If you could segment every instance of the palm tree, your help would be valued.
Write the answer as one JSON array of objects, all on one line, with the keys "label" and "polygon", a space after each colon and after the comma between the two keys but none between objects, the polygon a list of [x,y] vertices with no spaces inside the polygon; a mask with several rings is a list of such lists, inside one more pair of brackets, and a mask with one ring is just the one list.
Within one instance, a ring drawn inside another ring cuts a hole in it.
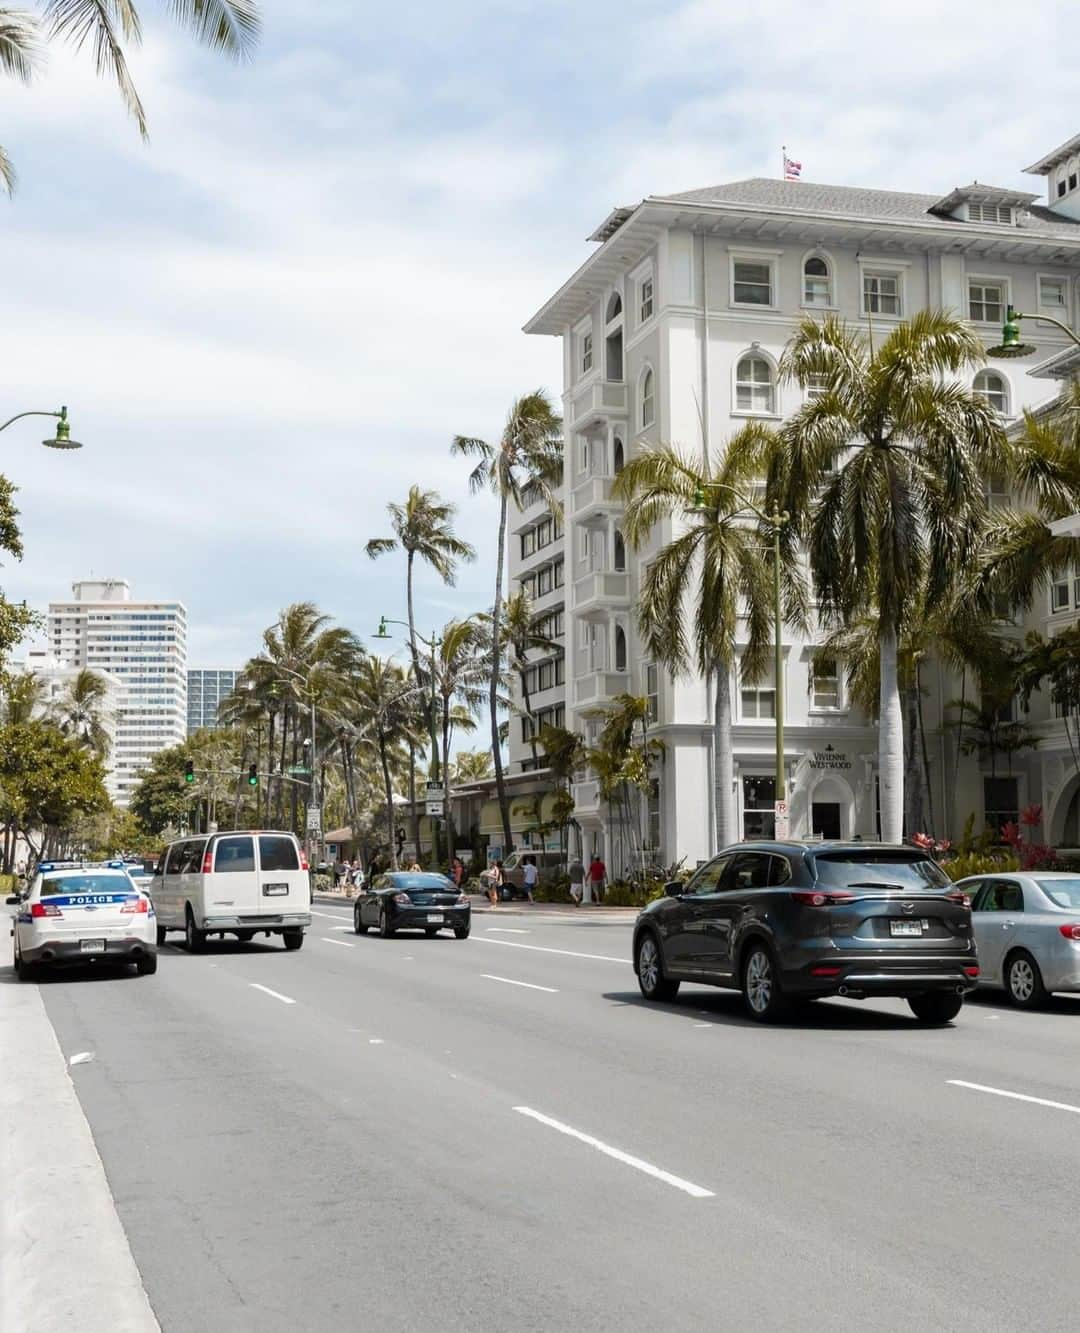
[{"label": "palm tree", "polygon": [[1080,380],[1072,379],[1049,414],[1038,417],[1026,412],[1023,432],[1014,445],[1009,480],[1029,507],[1020,512],[1010,509],[994,509],[987,526],[983,553],[969,586],[986,610],[1029,609],[1036,594],[1055,579],[1068,578],[1080,565],[1080,537],[1053,535],[1049,525],[1080,510]]},{"label": "palm tree", "polygon": [[104,706],[108,698],[109,688],[106,682],[99,674],[88,668],[82,668],[68,684],[65,692],[54,709],[55,719],[61,731],[100,756],[106,757],[109,746],[109,734],[104,721]]},{"label": "palm tree", "polygon": [[[760,677],[766,668],[772,635],[773,582],[771,556],[741,497],[761,474],[773,436],[760,424],[751,422],[710,459],[707,474],[669,444],[645,449],[628,463],[614,483],[614,493],[627,501],[623,524],[626,540],[637,549],[646,544],[657,525],[673,519],[687,530],[667,542],[643,574],[638,614],[639,627],[650,654],[677,676],[692,668],[715,683],[714,733],[717,837],[722,847],[738,838],[732,807],[734,765],[731,731],[731,674],[736,662],[736,639],[745,616],[748,643],[741,657],[741,676],[748,681]],[[805,593],[793,559],[782,567],[785,613],[790,624],[805,626]]]},{"label": "palm tree", "polygon": [[455,835],[450,800],[452,782],[450,752],[454,729],[472,731],[475,727],[475,715],[483,705],[489,669],[487,631],[481,620],[476,617],[462,621],[451,621],[442,630],[439,641],[439,651],[435,659],[435,689],[441,723],[441,770],[448,853],[452,856],[455,846]]},{"label": "palm tree", "polygon": [[475,751],[459,750],[453,759],[453,785],[466,785],[486,781],[493,776],[493,765],[491,752],[487,750]]},{"label": "palm tree", "polygon": [[[146,114],[127,65],[124,44],[137,45],[141,42],[141,20],[132,0],[42,0],[44,14],[41,20],[24,11],[0,9],[0,70],[27,83],[40,66],[44,42],[60,38],[79,49],[92,42],[97,74],[112,74],[144,141],[148,136]],[[239,60],[250,56],[259,38],[261,23],[256,0],[169,0],[168,7],[181,24],[191,30],[199,43]],[[16,175],[6,154],[0,148],[0,178],[10,194],[15,186]]]},{"label": "palm tree", "polygon": [[789,343],[781,363],[782,376],[821,389],[781,428],[769,475],[770,498],[791,514],[790,535],[806,543],[824,622],[847,625],[870,613],[879,616],[879,770],[882,837],[894,842],[902,837],[904,772],[903,720],[897,668],[898,648],[905,612],[921,594],[931,606],[943,601],[976,552],[987,514],[983,492],[984,478],[1004,472],[1008,447],[994,412],[984,399],[947,377],[979,364],[985,357],[981,341],[968,325],[941,311],[923,311],[896,327],[878,348],[834,317],[804,319]]},{"label": "palm tree", "polygon": [[[454,586],[458,560],[475,560],[475,550],[472,545],[456,536],[452,528],[457,506],[444,502],[435,490],[424,491],[414,483],[410,488],[405,504],[391,503],[387,506],[394,535],[390,537],[372,538],[366,544],[367,555],[373,559],[400,548],[406,552],[406,584],[409,645],[413,671],[417,682],[422,684],[424,677],[417,642],[414,606],[414,583],[415,563],[418,558],[436,571],[447,586]],[[410,772],[410,791],[414,842],[419,855],[419,807],[416,797],[415,752]]]},{"label": "palm tree", "polygon": [[418,719],[416,703],[420,688],[401,666],[391,660],[365,654],[350,677],[349,692],[356,714],[370,737],[377,754],[382,778],[388,848],[392,869],[398,868],[394,815],[394,799],[391,775],[394,753],[404,743],[417,742]]},{"label": "palm tree", "polygon": [[[529,654],[534,651],[553,651],[559,647],[559,643],[541,631],[543,617],[537,617],[533,610],[531,600],[524,588],[507,597],[504,608],[504,631],[510,666],[517,674],[521,692],[524,713],[531,723],[533,719],[528,682]],[[535,726],[530,726],[530,742],[534,766],[538,759],[538,740]]]},{"label": "palm tree", "polygon": [[35,672],[25,672],[3,678],[2,715],[3,725],[20,725],[29,723],[44,706],[46,689],[44,681]]},{"label": "palm tree", "polygon": [[489,706],[494,769],[504,840],[504,850],[509,851],[513,844],[509,806],[502,762],[499,718],[502,653],[503,580],[508,513],[511,500],[520,511],[523,491],[528,485],[557,513],[560,507],[555,493],[563,475],[562,421],[545,391],[537,390],[514,401],[499,441],[494,445],[476,437],[456,436],[451,445],[452,454],[479,459],[470,475],[469,484],[474,494],[489,488],[500,502],[494,599],[491,616],[491,672],[489,686]]}]

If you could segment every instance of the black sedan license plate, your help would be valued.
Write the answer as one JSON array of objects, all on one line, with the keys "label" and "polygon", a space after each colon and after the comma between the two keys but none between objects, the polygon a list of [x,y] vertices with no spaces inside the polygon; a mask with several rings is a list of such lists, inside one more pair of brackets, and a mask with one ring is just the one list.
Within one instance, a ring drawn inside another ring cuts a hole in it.
[{"label": "black sedan license plate", "polygon": [[914,920],[891,920],[890,925],[891,935],[895,937],[921,937],[927,923],[921,919]]},{"label": "black sedan license plate", "polygon": [[289,886],[285,883],[268,883],[263,885],[263,892],[264,896],[278,896],[287,895]]}]

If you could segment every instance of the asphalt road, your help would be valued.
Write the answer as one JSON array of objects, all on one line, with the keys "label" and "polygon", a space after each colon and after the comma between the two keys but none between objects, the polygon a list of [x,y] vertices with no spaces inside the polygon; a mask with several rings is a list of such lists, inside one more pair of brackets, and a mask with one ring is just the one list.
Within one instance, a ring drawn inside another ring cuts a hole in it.
[{"label": "asphalt road", "polygon": [[165,1333],[324,1330],[801,1330],[830,1325],[865,1330],[1075,1330],[1076,1206],[1080,1144],[1080,1001],[1058,1000],[1047,1013],[1019,1013],[991,999],[968,1004],[952,1029],[921,1030],[900,1002],[818,1004],[790,1024],[765,1030],[743,1019],[737,995],[689,986],[672,1005],[642,1003],[628,960],[630,926],[499,913],[476,917],[471,939],[353,936],[347,907],[320,905],[302,952],[228,942],[196,957],[166,946],[155,978],[89,972],[41,984],[64,1053],[94,1052],[71,1072],[152,1305]]}]

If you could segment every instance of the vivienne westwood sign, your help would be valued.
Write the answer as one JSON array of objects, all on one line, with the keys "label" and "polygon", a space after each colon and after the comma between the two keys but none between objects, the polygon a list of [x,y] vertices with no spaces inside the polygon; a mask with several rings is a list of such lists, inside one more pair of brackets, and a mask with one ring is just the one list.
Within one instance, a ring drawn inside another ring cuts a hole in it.
[{"label": "vivienne westwood sign", "polygon": [[830,770],[851,769],[852,764],[847,753],[835,751],[831,745],[827,745],[824,750],[812,752],[809,757],[809,768],[817,770]]}]

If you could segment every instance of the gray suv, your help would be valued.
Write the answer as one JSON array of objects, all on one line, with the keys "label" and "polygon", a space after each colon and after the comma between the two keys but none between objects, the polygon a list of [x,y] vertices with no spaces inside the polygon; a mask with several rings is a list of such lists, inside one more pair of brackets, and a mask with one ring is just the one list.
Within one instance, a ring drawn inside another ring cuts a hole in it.
[{"label": "gray suv", "polygon": [[978,974],[969,899],[925,852],[913,846],[864,843],[747,842],[728,848],[696,871],[686,883],[668,883],[664,897],[649,904],[636,919],[632,957],[642,993],[649,1000],[673,999],[683,980],[741,989],[750,1018],[766,1022],[781,1016],[792,999],[886,996],[905,997],[918,1020],[945,1024],[959,1013],[965,993],[975,988]]}]

